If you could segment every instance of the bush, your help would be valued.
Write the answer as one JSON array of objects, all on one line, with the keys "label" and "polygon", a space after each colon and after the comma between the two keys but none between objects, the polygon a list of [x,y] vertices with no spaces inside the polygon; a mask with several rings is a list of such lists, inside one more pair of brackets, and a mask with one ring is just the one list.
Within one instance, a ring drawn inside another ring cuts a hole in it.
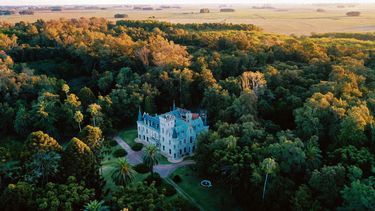
[{"label": "bush", "polygon": [[141,143],[136,143],[130,148],[135,151],[139,151],[143,148],[143,144]]},{"label": "bush", "polygon": [[177,191],[176,190],[172,185],[165,182],[164,181],[161,187],[163,189],[165,189],[165,191],[164,195],[167,196],[171,196],[175,194],[176,194]]},{"label": "bush", "polygon": [[143,174],[144,174],[148,172],[150,172],[150,170],[145,164],[141,163],[142,164],[139,164],[135,166],[134,167],[133,169],[137,172]]},{"label": "bush", "polygon": [[144,181],[148,184],[150,184],[154,181],[155,182],[155,186],[158,187],[160,187],[162,183],[162,180],[159,174],[157,173],[152,173],[154,174],[150,174],[147,178],[146,177]]},{"label": "bush", "polygon": [[125,157],[127,154],[127,152],[123,149],[118,149],[113,152],[113,156],[117,158],[121,157]]},{"label": "bush", "polygon": [[176,183],[180,183],[182,180],[182,179],[179,175],[175,175],[172,180]]},{"label": "bush", "polygon": [[109,143],[110,146],[113,147],[118,145],[116,141],[115,140],[111,140]]}]

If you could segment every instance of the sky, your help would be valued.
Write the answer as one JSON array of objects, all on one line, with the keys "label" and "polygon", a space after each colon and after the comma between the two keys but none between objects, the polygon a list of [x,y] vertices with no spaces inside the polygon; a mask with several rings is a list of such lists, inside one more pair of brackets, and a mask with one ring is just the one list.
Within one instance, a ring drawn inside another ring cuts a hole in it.
[{"label": "sky", "polygon": [[105,4],[203,4],[236,4],[234,3],[250,4],[254,3],[261,4],[283,4],[287,3],[292,4],[298,3],[302,4],[323,3],[375,3],[375,0],[0,0],[0,5],[62,5],[84,5]]}]

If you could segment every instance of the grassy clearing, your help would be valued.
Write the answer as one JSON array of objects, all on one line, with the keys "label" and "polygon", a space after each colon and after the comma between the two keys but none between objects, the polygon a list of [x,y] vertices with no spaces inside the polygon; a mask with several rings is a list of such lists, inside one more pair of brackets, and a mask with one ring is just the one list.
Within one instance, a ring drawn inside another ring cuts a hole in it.
[{"label": "grassy clearing", "polygon": [[192,197],[194,198],[196,202],[202,206],[204,210],[237,210],[239,209],[232,196],[229,194],[227,189],[224,189],[213,184],[213,187],[209,188],[202,187],[200,184],[201,180],[204,179],[197,176],[192,166],[186,166],[178,169],[169,177],[172,178],[176,175],[179,175],[183,180],[177,185]]},{"label": "grassy clearing", "polygon": [[130,128],[127,128],[119,132],[119,136],[131,147],[136,143],[135,140],[137,136],[137,129],[134,127]]}]

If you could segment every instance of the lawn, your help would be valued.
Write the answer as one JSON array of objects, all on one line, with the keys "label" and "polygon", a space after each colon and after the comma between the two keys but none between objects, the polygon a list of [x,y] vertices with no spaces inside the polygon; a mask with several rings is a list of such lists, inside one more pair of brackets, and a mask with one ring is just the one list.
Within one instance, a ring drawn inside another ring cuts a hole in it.
[{"label": "lawn", "polygon": [[137,129],[134,127],[129,128],[123,129],[123,130],[119,132],[119,136],[131,147],[136,143],[135,140],[137,136]]},{"label": "lawn", "polygon": [[182,189],[192,197],[194,198],[196,202],[202,206],[204,210],[240,210],[240,209],[235,202],[234,198],[229,194],[228,190],[217,186],[213,183],[213,187],[209,188],[201,187],[200,183],[203,178],[199,178],[196,174],[193,166],[186,166],[178,169],[170,176],[171,180],[175,175],[179,175],[182,179],[181,183],[177,183],[180,188]]}]

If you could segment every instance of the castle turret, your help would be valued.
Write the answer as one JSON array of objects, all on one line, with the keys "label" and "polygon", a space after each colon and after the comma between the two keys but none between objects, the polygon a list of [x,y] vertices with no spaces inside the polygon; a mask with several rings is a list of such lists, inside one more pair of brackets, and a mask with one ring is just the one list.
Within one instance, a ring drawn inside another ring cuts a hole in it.
[{"label": "castle turret", "polygon": [[139,105],[138,119],[138,121],[142,121],[143,119],[140,106]]}]

